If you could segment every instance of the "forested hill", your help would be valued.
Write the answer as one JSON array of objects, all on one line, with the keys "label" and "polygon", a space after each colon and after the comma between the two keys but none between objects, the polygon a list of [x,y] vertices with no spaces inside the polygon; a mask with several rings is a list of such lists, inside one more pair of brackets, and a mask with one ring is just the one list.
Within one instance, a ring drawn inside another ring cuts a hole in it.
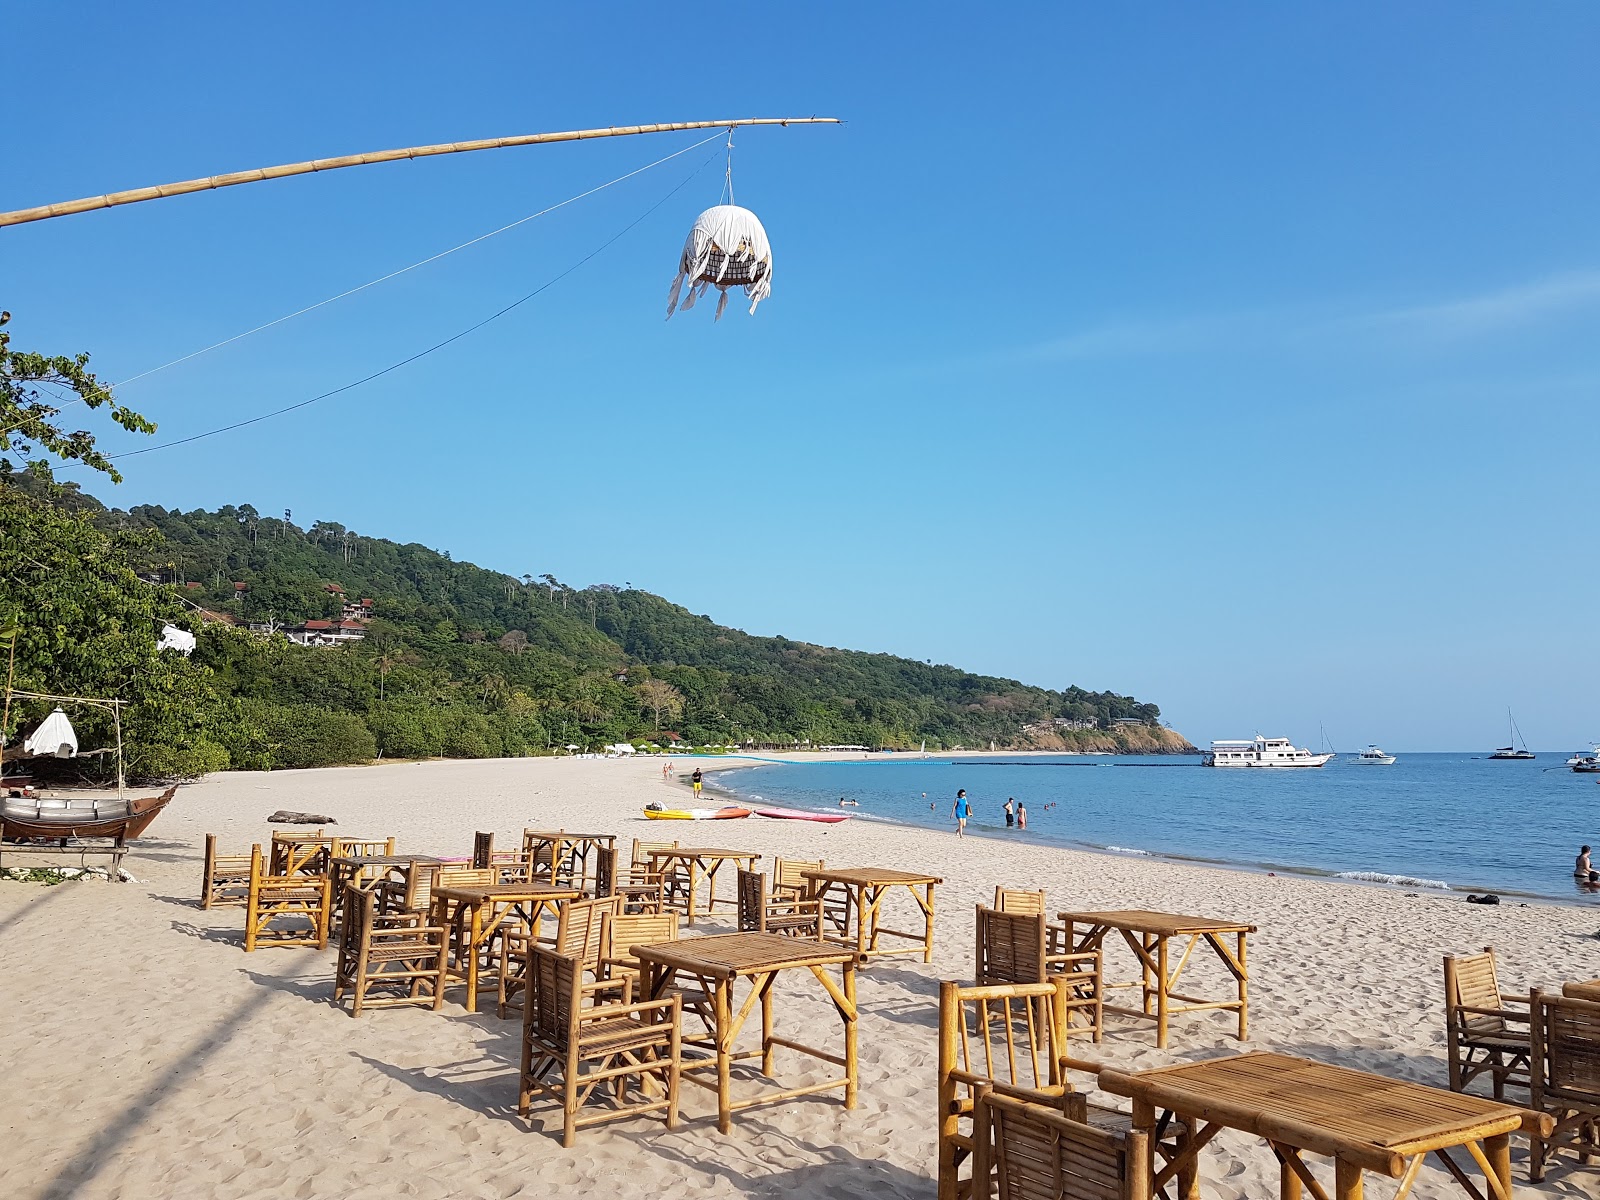
[{"label": "forested hill", "polygon": [[[53,508],[100,531],[144,579],[142,591],[173,599],[154,608],[200,636],[192,661],[213,694],[216,712],[200,736],[205,751],[153,757],[195,766],[289,766],[372,757],[517,755],[628,740],[707,744],[853,744],[889,748],[1008,748],[1186,750],[1187,742],[1160,725],[1157,706],[1114,693],[1044,689],[889,655],[842,650],[734,631],[643,590],[609,585],[574,588],[547,575],[515,577],[461,562],[425,547],[362,536],[327,521],[304,528],[246,507],[182,513],[147,505],[113,511],[71,493],[54,499]],[[368,599],[361,640],[324,648],[290,645],[281,634],[312,619],[336,623]],[[128,602],[141,613],[150,605],[135,595]],[[60,548],[39,547],[34,561]]]}]

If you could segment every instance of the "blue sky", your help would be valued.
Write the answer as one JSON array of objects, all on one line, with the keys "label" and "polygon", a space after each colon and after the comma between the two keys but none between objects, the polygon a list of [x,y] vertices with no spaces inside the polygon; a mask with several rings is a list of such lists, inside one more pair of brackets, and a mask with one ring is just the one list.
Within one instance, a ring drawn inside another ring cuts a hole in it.
[{"label": "blue sky", "polygon": [[[205,431],[348,383],[481,320],[639,222],[614,245],[508,317],[381,381],[250,429],[124,460],[125,485],[91,488],[110,502],[189,508],[243,502],[438,547],[496,569],[642,586],[751,631],[916,656],[1045,684],[1113,688],[1153,700],[1192,739],[1269,733],[1418,750],[1497,745],[1509,704],[1535,749],[1569,749],[1599,735],[1593,424],[1600,371],[1595,62],[1600,10],[1573,2],[1542,5],[1112,6],[887,6],[462,6],[49,5],[7,10],[8,121],[0,209],[331,154],[528,132],[659,121],[826,114],[846,126],[742,131],[733,156],[736,197],[763,217],[775,250],[774,293],[757,314],[662,316],[679,246],[696,213],[719,200],[723,160],[709,145],[398,279],[127,386],[122,398],[161,423],[159,441]],[[681,134],[454,156],[255,185],[0,230],[0,297],[18,347],[92,351],[97,370],[120,380],[451,247],[682,149],[703,135]]]}]

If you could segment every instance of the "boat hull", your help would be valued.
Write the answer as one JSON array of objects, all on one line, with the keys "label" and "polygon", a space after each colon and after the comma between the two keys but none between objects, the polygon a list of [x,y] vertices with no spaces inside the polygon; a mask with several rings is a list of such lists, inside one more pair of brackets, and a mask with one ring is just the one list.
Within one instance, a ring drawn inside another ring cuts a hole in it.
[{"label": "boat hull", "polygon": [[139,837],[173,798],[177,789],[174,785],[159,796],[139,798],[124,802],[60,801],[29,799],[0,799],[0,834],[7,840],[56,840],[66,838],[116,838],[126,841]]}]

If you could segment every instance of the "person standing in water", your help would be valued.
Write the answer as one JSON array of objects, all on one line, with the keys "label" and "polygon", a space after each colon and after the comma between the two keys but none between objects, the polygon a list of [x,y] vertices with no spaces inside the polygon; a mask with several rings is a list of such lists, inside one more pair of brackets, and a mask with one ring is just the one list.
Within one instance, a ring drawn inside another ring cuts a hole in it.
[{"label": "person standing in water", "polygon": [[1017,803],[1016,810],[1017,828],[1026,830],[1027,825],[1027,814],[1025,805],[1021,802]]},{"label": "person standing in water", "polygon": [[970,815],[970,804],[964,789],[959,789],[953,805],[952,816],[956,819],[957,825],[956,831],[959,838],[963,836],[965,825]]},{"label": "person standing in water", "polygon": [[1587,879],[1591,872],[1591,846],[1585,845],[1580,848],[1580,852],[1577,858],[1574,871],[1575,876]]},{"label": "person standing in water", "polygon": [[1008,828],[1012,827],[1014,822],[1014,799],[1009,796],[1004,806],[1005,825]]},{"label": "person standing in water", "polygon": [[703,780],[702,771],[697,767],[692,774],[691,779],[694,796],[698,799],[701,795]]}]

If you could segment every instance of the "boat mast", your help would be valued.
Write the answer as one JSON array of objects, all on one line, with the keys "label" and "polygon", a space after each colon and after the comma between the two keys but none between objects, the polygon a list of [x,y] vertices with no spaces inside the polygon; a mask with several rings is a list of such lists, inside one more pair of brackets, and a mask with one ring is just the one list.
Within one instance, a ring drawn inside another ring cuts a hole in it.
[{"label": "boat mast", "polygon": [[465,152],[619,136],[763,125],[841,123],[838,118],[810,117],[802,118],[752,118],[613,127],[525,135],[394,149],[279,165],[154,186],[126,190],[92,197],[0,213],[0,227],[30,222],[87,211],[230,186],[347,167]]}]

